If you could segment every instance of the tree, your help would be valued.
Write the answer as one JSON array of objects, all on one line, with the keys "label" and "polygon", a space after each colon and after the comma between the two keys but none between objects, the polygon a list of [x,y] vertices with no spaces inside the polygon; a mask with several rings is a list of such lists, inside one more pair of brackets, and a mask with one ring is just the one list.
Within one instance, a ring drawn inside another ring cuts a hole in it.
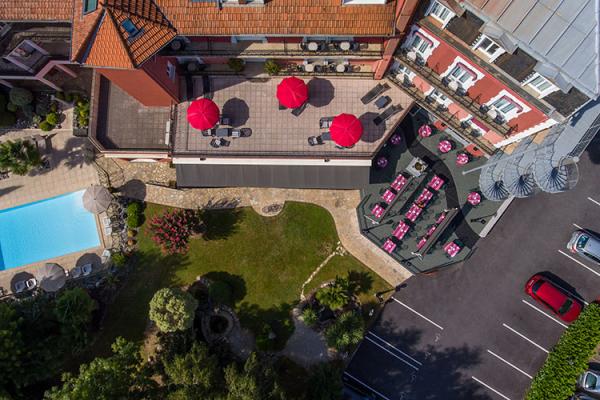
[{"label": "tree", "polygon": [[18,315],[16,311],[12,305],[2,301],[0,304],[0,384],[4,384],[15,381],[15,377],[19,375],[23,372],[23,349],[25,349],[25,345],[21,334],[22,320]]},{"label": "tree", "polygon": [[107,358],[96,358],[90,363],[81,365],[77,376],[68,373],[63,375],[63,387],[54,387],[45,393],[45,400],[125,400],[143,398],[156,387],[146,368],[142,365],[138,347],[134,343],[128,342],[122,338],[118,338],[112,346],[113,355]]},{"label": "tree", "polygon": [[10,141],[10,140],[0,144],[0,169],[5,170],[9,170],[18,175],[25,175],[33,168],[41,165],[41,157],[37,149],[34,145],[27,141],[17,140],[19,141]]},{"label": "tree", "polygon": [[194,393],[207,395],[215,391],[221,379],[218,358],[210,354],[206,345],[197,341],[187,354],[180,354],[175,356],[170,360],[164,360],[164,369],[169,381],[173,384],[180,386],[184,386],[187,391]]},{"label": "tree", "polygon": [[335,280],[332,284],[322,288],[317,291],[316,296],[317,300],[322,304],[334,310],[343,308],[350,301],[350,282],[345,278],[336,276]]},{"label": "tree", "polygon": [[20,107],[30,104],[34,98],[33,93],[27,89],[18,87],[15,87],[10,90],[9,94],[10,102]]},{"label": "tree", "polygon": [[276,380],[276,373],[271,362],[263,357],[259,357],[256,353],[252,353],[246,361],[241,371],[233,364],[229,365],[225,370],[225,381],[228,392],[225,400],[284,400],[285,397],[282,390]]},{"label": "tree", "polygon": [[349,311],[344,313],[329,327],[325,330],[325,337],[328,345],[340,351],[346,351],[352,346],[357,345],[362,339],[364,331],[364,324],[361,316],[357,313]]},{"label": "tree", "polygon": [[61,331],[64,341],[67,341],[74,350],[81,350],[87,342],[87,330],[92,318],[92,313],[96,307],[96,303],[83,288],[77,287],[63,292],[56,301],[54,312],[57,319],[61,325]]},{"label": "tree", "polygon": [[155,322],[160,331],[165,332],[172,332],[184,330],[191,328],[193,324],[195,311],[198,306],[198,302],[192,295],[177,288],[163,288],[156,292],[150,302],[150,319]]},{"label": "tree", "polygon": [[335,365],[328,363],[323,363],[311,368],[311,373],[308,384],[307,391],[307,398],[313,400],[340,400],[342,397],[343,384],[341,379],[342,375],[342,369]]}]

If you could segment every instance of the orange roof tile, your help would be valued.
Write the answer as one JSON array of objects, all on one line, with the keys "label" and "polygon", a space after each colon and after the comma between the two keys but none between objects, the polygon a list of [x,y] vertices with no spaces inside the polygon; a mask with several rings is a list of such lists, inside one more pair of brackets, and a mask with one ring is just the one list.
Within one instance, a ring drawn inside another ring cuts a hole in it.
[{"label": "orange roof tile", "polygon": [[70,21],[73,13],[73,0],[62,0],[58,1],[54,0],[0,0],[0,20],[13,21]]}]

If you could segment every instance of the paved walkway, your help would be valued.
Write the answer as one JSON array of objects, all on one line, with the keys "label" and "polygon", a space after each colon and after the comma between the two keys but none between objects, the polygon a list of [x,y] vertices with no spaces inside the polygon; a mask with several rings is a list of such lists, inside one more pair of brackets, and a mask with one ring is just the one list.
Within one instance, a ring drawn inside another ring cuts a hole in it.
[{"label": "paved walkway", "polygon": [[360,200],[360,193],[356,190],[314,190],[255,188],[227,188],[178,190],[151,184],[147,185],[143,182],[166,182],[175,180],[174,170],[162,163],[146,164],[117,161],[124,171],[126,184],[121,189],[126,196],[146,201],[175,207],[192,208],[227,208],[251,206],[258,210],[272,204],[281,204],[287,201],[314,203],[327,209],[333,216],[342,245],[354,256],[392,285],[396,286],[411,276],[410,272],[388,256],[374,244],[361,235],[359,229],[356,208]]}]

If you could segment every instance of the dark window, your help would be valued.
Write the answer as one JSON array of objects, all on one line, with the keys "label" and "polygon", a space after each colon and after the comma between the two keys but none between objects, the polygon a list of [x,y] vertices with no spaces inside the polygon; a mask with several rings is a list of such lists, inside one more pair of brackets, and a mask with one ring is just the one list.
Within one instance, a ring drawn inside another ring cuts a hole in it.
[{"label": "dark window", "polygon": [[540,280],[539,280],[535,282],[532,288],[532,292],[535,293],[537,292],[540,287],[544,284],[544,281]]},{"label": "dark window", "polygon": [[96,10],[97,6],[97,0],[83,0],[83,13],[85,14],[93,11]]},{"label": "dark window", "polygon": [[562,315],[566,313],[570,308],[573,303],[570,299],[567,299],[563,305],[559,308],[558,313]]},{"label": "dark window", "polygon": [[127,17],[121,24],[128,34],[130,39],[135,37],[140,33],[140,29],[138,29],[132,21],[128,18]]}]

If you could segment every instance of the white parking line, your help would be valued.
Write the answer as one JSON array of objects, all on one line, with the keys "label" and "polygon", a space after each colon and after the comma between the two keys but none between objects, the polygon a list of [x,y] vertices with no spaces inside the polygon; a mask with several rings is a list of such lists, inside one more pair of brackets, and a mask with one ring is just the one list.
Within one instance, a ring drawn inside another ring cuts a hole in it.
[{"label": "white parking line", "polygon": [[588,197],[587,198],[588,200],[594,203],[599,206],[600,206],[600,202],[593,199],[594,198]]},{"label": "white parking line", "polygon": [[377,391],[365,383],[355,377],[347,372],[344,372],[344,374],[348,376],[357,382],[358,382],[362,385],[381,397],[386,400],[390,400],[389,398]]},{"label": "white parking line", "polygon": [[549,351],[544,348],[522,334],[511,327],[504,323],[503,322],[503,326],[527,341],[546,353],[549,354]]},{"label": "white parking line", "polygon": [[396,347],[391,344],[380,337],[371,331],[366,334],[368,335],[370,334],[382,342],[391,347],[414,362],[420,366],[423,364],[412,357]]},{"label": "white parking line", "polygon": [[550,319],[557,323],[565,328],[567,328],[567,325],[561,322],[557,319],[543,311],[534,305],[525,300],[522,299],[522,302],[532,308],[545,316]]},{"label": "white parking line", "polygon": [[576,228],[582,230],[580,229],[584,229],[582,227],[574,223],[572,225]]},{"label": "white parking line", "polygon": [[382,346],[369,337],[365,335],[365,339],[369,341],[377,346],[391,355],[404,363],[418,372],[419,368],[413,365],[406,360],[402,358],[388,349]]},{"label": "white parking line", "polygon": [[513,364],[509,362],[495,353],[488,349],[487,352],[505,363],[521,373],[530,379],[533,379],[533,377],[519,368]]},{"label": "white parking line", "polygon": [[599,277],[600,277],[600,273],[589,267],[583,263],[569,255],[561,250],[558,250],[558,252],[572,260],[596,275]]},{"label": "white parking line", "polygon": [[445,329],[440,325],[434,322],[420,313],[410,307],[398,300],[394,297],[392,297],[392,299],[406,308],[422,318],[428,322],[435,326],[441,330]]},{"label": "white parking line", "polygon": [[493,388],[479,379],[473,376],[472,375],[472,379],[484,386],[499,396],[505,399],[506,400],[511,400],[510,398]]}]

